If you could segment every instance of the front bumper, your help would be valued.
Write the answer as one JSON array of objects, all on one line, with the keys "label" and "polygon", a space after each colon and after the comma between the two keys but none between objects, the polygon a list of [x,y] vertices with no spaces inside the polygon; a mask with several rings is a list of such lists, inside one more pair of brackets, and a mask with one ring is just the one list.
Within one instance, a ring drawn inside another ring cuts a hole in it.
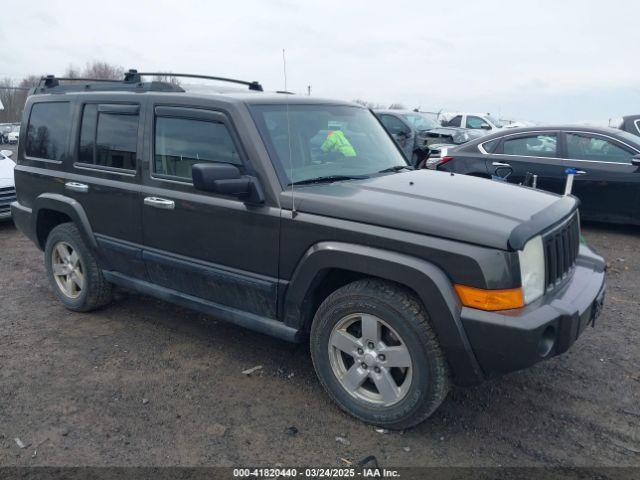
[{"label": "front bumper", "polygon": [[461,314],[462,322],[474,353],[486,377],[491,377],[522,369],[567,351],[589,324],[595,326],[595,322],[601,311],[604,299],[605,287],[605,261],[583,244],[580,249],[574,270],[569,279],[561,286],[529,305],[520,309],[497,312],[488,312],[464,307]]}]

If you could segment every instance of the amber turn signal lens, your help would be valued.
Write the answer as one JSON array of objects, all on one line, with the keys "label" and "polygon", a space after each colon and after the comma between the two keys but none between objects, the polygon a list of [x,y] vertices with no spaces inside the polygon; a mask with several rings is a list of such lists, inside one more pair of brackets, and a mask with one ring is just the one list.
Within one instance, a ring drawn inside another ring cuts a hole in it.
[{"label": "amber turn signal lens", "polygon": [[465,306],[482,310],[493,311],[519,308],[525,305],[521,288],[501,290],[489,290],[479,289],[462,285],[454,285],[456,291],[460,299],[461,303]]}]

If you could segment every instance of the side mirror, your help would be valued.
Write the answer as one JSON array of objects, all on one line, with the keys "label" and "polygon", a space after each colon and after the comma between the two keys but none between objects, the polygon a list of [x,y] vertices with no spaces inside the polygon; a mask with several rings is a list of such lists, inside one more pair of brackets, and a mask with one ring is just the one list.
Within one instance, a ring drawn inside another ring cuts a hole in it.
[{"label": "side mirror", "polygon": [[13,155],[13,151],[9,150],[1,150],[0,153],[6,157],[11,157]]},{"label": "side mirror", "polygon": [[493,128],[490,125],[486,124],[482,124],[480,127],[480,129],[486,130],[490,130]]},{"label": "side mirror", "polygon": [[262,193],[255,179],[249,176],[243,176],[235,165],[224,163],[200,163],[192,166],[192,175],[194,187],[197,190],[214,193],[216,194],[235,197],[256,203],[262,203],[264,200]]},{"label": "side mirror", "polygon": [[636,166],[640,166],[640,154],[633,156],[631,160],[632,165]]}]

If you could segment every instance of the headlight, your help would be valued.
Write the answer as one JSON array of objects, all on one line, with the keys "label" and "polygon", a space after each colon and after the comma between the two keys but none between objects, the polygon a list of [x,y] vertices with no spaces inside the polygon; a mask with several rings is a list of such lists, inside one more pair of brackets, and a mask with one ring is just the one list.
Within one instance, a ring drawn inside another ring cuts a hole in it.
[{"label": "headlight", "polygon": [[519,256],[520,269],[524,302],[526,304],[530,303],[543,295],[545,288],[545,268],[543,244],[541,236],[537,236],[527,242],[523,250],[518,252]]}]

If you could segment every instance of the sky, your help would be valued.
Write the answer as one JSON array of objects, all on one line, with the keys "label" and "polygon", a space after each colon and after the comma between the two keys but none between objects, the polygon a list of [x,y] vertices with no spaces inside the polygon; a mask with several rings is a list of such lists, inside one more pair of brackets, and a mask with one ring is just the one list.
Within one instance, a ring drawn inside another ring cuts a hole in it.
[{"label": "sky", "polygon": [[62,74],[68,65],[82,66],[95,59],[138,70],[198,73],[260,81],[268,91],[284,89],[282,50],[286,49],[287,89],[302,94],[310,84],[312,95],[346,100],[361,99],[385,105],[396,103],[425,110],[488,112],[500,117],[547,123],[576,122],[607,123],[608,119],[640,112],[640,71],[638,64],[640,41],[640,0],[538,0],[376,1],[352,0],[294,1],[280,0],[190,1],[79,1],[33,0],[12,3],[10,16],[3,14],[0,24],[0,76],[18,80],[29,74]]}]

